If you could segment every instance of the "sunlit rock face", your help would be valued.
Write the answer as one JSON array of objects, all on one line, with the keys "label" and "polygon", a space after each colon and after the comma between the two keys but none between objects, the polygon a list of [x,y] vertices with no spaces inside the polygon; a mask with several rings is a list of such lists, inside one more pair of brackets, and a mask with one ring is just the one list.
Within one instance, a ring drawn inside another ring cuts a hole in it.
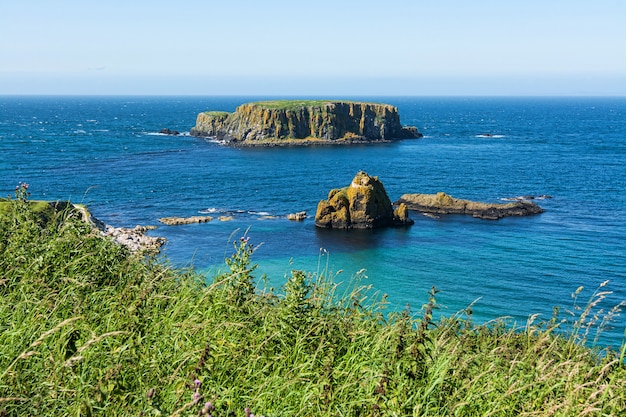
[{"label": "sunlit rock face", "polygon": [[339,144],[373,142],[385,142],[397,139],[418,138],[422,136],[415,127],[402,127],[396,107],[386,104],[366,103],[343,101],[328,101],[312,100],[306,101],[284,100],[249,103],[239,106],[234,113],[220,112],[206,112],[198,114],[195,127],[190,130],[193,136],[210,136],[234,145],[245,146],[299,145],[324,144]]},{"label": "sunlit rock face", "polygon": [[408,211],[405,205],[401,204],[395,211],[382,183],[377,177],[373,177],[364,172],[358,172],[349,186],[344,188],[331,190],[327,199],[319,202],[315,219],[316,226],[323,228],[352,229],[365,229],[381,227],[400,226],[410,225],[414,223],[408,216]]}]

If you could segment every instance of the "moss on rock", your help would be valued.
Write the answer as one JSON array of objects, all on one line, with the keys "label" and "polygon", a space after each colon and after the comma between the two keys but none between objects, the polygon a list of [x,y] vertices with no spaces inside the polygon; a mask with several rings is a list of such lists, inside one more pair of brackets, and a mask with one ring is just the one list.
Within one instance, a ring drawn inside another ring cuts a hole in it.
[{"label": "moss on rock", "polygon": [[381,227],[409,225],[414,223],[409,217],[405,207],[400,217],[396,215],[382,183],[377,177],[373,177],[364,172],[358,172],[349,186],[341,189],[334,189],[329,192],[328,199],[319,202],[315,220],[316,226],[323,228],[354,229],[365,229]]}]

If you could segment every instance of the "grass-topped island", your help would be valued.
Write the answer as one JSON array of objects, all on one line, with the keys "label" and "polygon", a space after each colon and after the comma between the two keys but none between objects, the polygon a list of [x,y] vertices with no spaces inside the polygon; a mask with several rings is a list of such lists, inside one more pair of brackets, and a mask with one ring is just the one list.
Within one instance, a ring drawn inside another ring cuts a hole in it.
[{"label": "grass-topped island", "polygon": [[[482,325],[473,322],[470,308],[448,318],[434,319],[436,289],[424,295],[425,304],[421,311],[388,312],[384,298],[374,297],[365,286],[341,295],[328,271],[306,272],[294,270],[282,289],[275,291],[259,284],[252,259],[256,244],[245,235],[236,239],[224,271],[208,277],[192,270],[171,269],[161,257],[136,253],[106,237],[67,206],[29,203],[25,185],[20,185],[15,198],[2,201],[0,213],[0,416],[213,416],[217,417],[364,416],[621,416],[626,408],[626,347],[604,352],[587,346],[588,338],[617,315],[617,307],[604,311],[600,303],[607,293],[603,288],[590,295],[590,303],[580,305],[579,316],[563,319],[557,315],[541,323],[532,315],[524,327],[516,329],[502,320]],[[574,297],[584,295],[579,287]]]},{"label": "grass-topped island", "polygon": [[239,146],[264,146],[361,143],[378,142],[387,142],[398,139],[417,138],[422,136],[415,127],[402,127],[396,107],[385,104],[344,101],[312,100],[275,100],[249,103],[239,106],[234,113],[210,111],[201,113],[197,116],[196,126],[190,130],[192,135],[214,137],[227,143]]}]

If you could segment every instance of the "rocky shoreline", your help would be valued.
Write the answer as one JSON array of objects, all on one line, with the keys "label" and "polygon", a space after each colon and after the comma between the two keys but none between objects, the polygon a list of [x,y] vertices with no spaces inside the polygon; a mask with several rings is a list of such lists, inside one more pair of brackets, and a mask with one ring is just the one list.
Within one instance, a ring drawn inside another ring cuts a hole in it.
[{"label": "rocky shoreline", "polygon": [[515,216],[525,216],[539,214],[545,211],[541,207],[534,203],[524,200],[517,200],[513,202],[501,204],[494,203],[492,204],[454,198],[442,192],[435,194],[403,194],[393,205],[405,204],[411,210],[420,212],[426,214],[435,215],[456,214],[471,215],[472,217],[491,220],[497,220],[504,217]]},{"label": "rocky shoreline", "polygon": [[93,216],[87,211],[86,207],[78,205],[73,205],[81,214],[83,220],[92,226],[101,236],[111,239],[116,243],[125,247],[133,253],[138,253],[155,254],[160,252],[160,248],[165,244],[166,239],[162,237],[157,237],[146,235],[148,231],[156,229],[156,226],[142,226],[138,225],[134,228],[116,227],[107,224]]},{"label": "rocky shoreline", "polygon": [[156,226],[137,226],[133,228],[114,227],[110,225],[105,225],[103,229],[100,229],[102,235],[113,239],[116,243],[124,246],[134,253],[159,253],[161,247],[165,244],[166,239],[162,237],[153,237],[146,234],[147,231],[156,229]]}]

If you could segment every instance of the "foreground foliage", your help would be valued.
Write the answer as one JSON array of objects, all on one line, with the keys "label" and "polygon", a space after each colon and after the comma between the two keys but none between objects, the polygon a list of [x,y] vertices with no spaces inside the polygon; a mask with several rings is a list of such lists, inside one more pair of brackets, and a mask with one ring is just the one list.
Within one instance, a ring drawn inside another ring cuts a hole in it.
[{"label": "foreground foliage", "polygon": [[[557,335],[558,319],[515,331],[501,323],[476,326],[466,314],[432,323],[436,289],[417,319],[408,312],[384,312],[385,301],[371,302],[364,287],[341,296],[324,271],[310,274],[294,270],[280,295],[257,288],[251,256],[255,248],[246,236],[234,242],[234,255],[226,261],[229,271],[210,280],[192,271],[173,270],[160,260],[137,256],[105,239],[70,212],[63,211],[43,223],[22,194],[11,200],[0,220],[0,416],[106,415],[239,416],[247,415],[294,416],[559,415],[620,415],[626,408],[624,350],[599,354],[585,347],[577,326],[570,336]],[[578,318],[581,326],[594,304],[593,300]]]}]

